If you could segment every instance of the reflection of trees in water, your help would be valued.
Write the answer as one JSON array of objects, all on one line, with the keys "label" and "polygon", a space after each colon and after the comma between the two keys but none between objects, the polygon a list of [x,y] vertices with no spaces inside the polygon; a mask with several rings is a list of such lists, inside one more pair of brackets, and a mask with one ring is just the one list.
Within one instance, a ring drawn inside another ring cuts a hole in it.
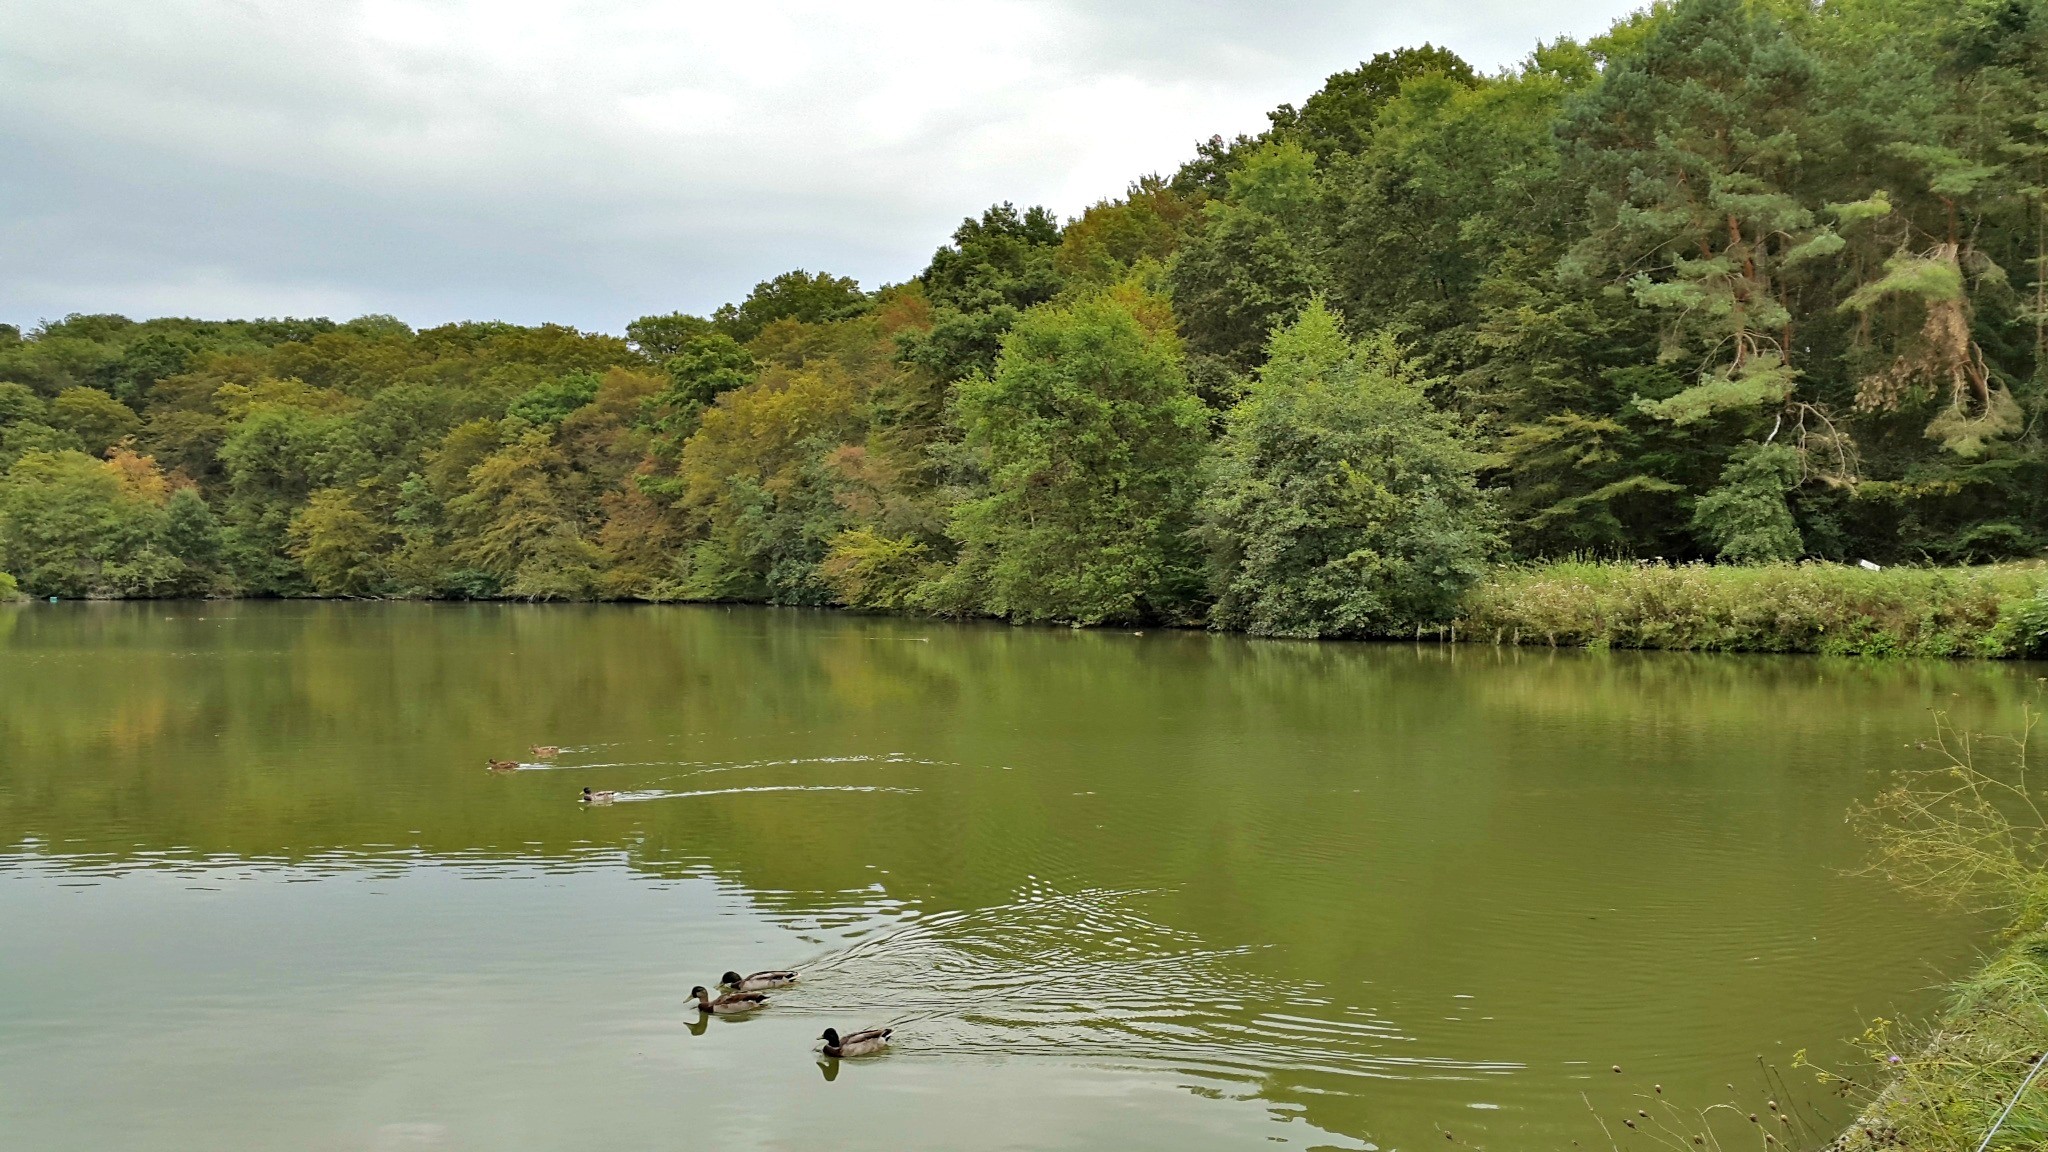
[{"label": "reflection of trees in water", "polygon": [[[1333,1132],[1418,1131],[1443,1096],[1368,1078],[1457,1076],[1512,1062],[1553,1070],[1601,1037],[1596,1062],[1638,1063],[1772,1031],[1774,1007],[1811,997],[1813,975],[1731,978],[1750,955],[1867,933],[1869,969],[1925,984],[1920,937],[1883,934],[1830,870],[1855,858],[1838,816],[1929,699],[1991,711],[2015,706],[2033,683],[2012,666],[1257,641],[1196,633],[1073,632],[717,607],[126,603],[17,610],[0,660],[11,703],[0,715],[0,841],[67,863],[159,853],[315,862],[510,859],[567,869],[616,860],[651,876],[713,875],[744,890],[756,909],[829,945],[849,932],[970,915],[952,938],[906,937],[866,959],[889,1007],[915,963],[945,963],[1001,996],[980,1008],[939,989],[943,1042],[978,1051],[1004,1037],[1051,1052],[1080,1034],[1102,1050],[1198,1072],[1241,1085]],[[745,787],[898,787],[914,793],[744,792],[584,811],[573,799],[582,786],[686,792]],[[556,770],[490,775],[482,763],[538,743],[565,745]],[[1484,1007],[1392,1003],[1400,988],[1481,989]],[[1099,905],[1024,907],[1034,883]],[[1060,996],[1019,1009],[1011,991],[1053,981]],[[1628,1035],[1647,1014],[1675,1022],[1656,1035]]]}]

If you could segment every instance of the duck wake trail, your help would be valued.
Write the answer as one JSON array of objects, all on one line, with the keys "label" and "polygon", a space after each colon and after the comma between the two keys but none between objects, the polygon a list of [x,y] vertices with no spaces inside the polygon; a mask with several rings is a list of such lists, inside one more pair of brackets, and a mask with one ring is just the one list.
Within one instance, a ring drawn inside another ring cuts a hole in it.
[{"label": "duck wake trail", "polygon": [[1283,986],[1251,971],[1252,948],[1209,948],[1194,936],[1147,919],[1131,906],[1145,892],[1096,889],[1062,892],[1034,884],[1003,904],[967,911],[927,914],[879,929],[807,965],[801,994],[777,1002],[788,1010],[900,1027],[905,1055],[1077,1057],[1111,1064],[1164,1065],[1213,1078],[1257,1084],[1277,1074],[1356,1081],[1425,1078],[1470,1079],[1510,1074],[1521,1064],[1418,1055],[1399,1027],[1369,1009],[1336,1004],[1312,986]]}]

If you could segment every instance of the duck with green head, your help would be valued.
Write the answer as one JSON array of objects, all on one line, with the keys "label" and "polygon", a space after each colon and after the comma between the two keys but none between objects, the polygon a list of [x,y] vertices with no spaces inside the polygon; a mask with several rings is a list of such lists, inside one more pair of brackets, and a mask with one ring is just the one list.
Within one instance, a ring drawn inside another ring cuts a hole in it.
[{"label": "duck with green head", "polygon": [[757,972],[744,976],[735,971],[728,971],[721,978],[721,984],[736,991],[749,992],[790,986],[798,980],[799,972],[795,970],[770,970]]},{"label": "duck with green head", "polygon": [[868,1055],[881,1051],[888,1043],[894,1029],[884,1028],[861,1031],[842,1036],[834,1029],[828,1027],[820,1037],[824,1042],[823,1055],[835,1059]]}]

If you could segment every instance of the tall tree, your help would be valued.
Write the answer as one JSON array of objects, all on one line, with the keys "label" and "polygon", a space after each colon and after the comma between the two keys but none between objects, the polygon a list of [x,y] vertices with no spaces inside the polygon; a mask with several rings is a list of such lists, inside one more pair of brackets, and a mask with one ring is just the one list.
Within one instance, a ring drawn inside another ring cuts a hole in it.
[{"label": "tall tree", "polygon": [[1307,152],[1330,159],[1364,150],[1382,109],[1412,81],[1426,77],[1439,78],[1454,85],[1473,86],[1480,82],[1470,65],[1452,51],[1426,43],[1416,48],[1405,47],[1380,53],[1353,69],[1331,75],[1317,92],[1307,98],[1299,109],[1288,103],[1269,114],[1272,139],[1299,143]]},{"label": "tall tree", "polygon": [[1062,284],[1055,260],[1062,235],[1056,216],[1040,206],[1020,212],[1007,202],[988,208],[979,219],[965,219],[953,234],[949,245],[939,249],[918,279],[934,311],[930,330],[905,334],[904,357],[948,382],[993,365],[1003,336],[1025,310],[1053,298]]},{"label": "tall tree", "polygon": [[[1322,184],[1315,170],[1315,157],[1294,143],[1259,146],[1228,174],[1228,195],[1205,206],[1201,229],[1176,252],[1168,277],[1174,308],[1191,351],[1214,359],[1222,370],[1241,373],[1255,367],[1270,329],[1289,322],[1328,281],[1326,262],[1327,239],[1320,216]],[[1202,381],[1215,389],[1212,376]]]},{"label": "tall tree", "polygon": [[1212,623],[1261,635],[1305,637],[1389,635],[1453,619],[1463,592],[1480,578],[1500,544],[1497,512],[1474,478],[1481,461],[1457,423],[1427,400],[1427,383],[1385,333],[1356,346],[1345,337],[1333,313],[1317,298],[1290,327],[1275,331],[1255,383],[1229,415],[1201,504],[1201,533],[1211,548]]},{"label": "tall tree", "polygon": [[1639,303],[1669,317],[1663,359],[1683,365],[1690,385],[1670,397],[1642,400],[1643,411],[1676,424],[1691,425],[1723,412],[1825,415],[1793,397],[1800,375],[1795,359],[1793,296],[1802,267],[1839,251],[1843,243],[1797,195],[1798,167],[1817,77],[1817,63],[1769,15],[1738,0],[1681,0],[1653,26],[1637,50],[1611,63],[1600,84],[1570,103],[1561,126],[1572,177],[1589,189],[1590,231],[1571,256],[1573,271],[1622,280]]},{"label": "tall tree", "polygon": [[[815,323],[849,318],[865,310],[868,301],[855,280],[821,272],[813,274],[799,268],[757,284],[744,302],[720,306],[711,319],[717,330],[741,343],[749,342],[768,325],[783,318]],[[672,336],[681,326],[670,325]]]},{"label": "tall tree", "polygon": [[1166,302],[1128,285],[1069,304],[1033,309],[1007,334],[993,375],[970,377],[957,390],[957,413],[968,449],[979,456],[987,477],[986,493],[957,505],[952,528],[962,553],[947,586],[936,593],[945,602],[1023,621],[1056,621],[1082,624],[1189,618],[1199,598],[1199,568],[1187,536],[1207,416],[1190,387]]}]

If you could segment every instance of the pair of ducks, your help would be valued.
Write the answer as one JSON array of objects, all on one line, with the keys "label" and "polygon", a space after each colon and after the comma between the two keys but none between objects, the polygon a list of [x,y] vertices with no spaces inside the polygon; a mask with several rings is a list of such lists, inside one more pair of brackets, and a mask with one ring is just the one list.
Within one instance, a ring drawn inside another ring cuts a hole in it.
[{"label": "pair of ducks", "polygon": [[[489,758],[487,762],[487,770],[495,772],[508,772],[518,770],[522,765],[518,761]],[[560,754],[561,750],[558,746],[531,746],[530,753],[538,760],[549,760]]]},{"label": "pair of ducks", "polygon": [[[614,791],[596,791],[586,786],[581,790],[580,801],[587,804],[607,804],[616,800],[618,794]],[[489,758],[487,762],[487,770],[497,773],[507,773],[519,770],[523,765],[518,761]],[[533,746],[529,751],[538,760],[550,760],[561,753],[558,746]]]},{"label": "pair of ducks", "polygon": [[[793,970],[769,970],[744,976],[730,970],[721,977],[721,985],[733,990],[713,999],[702,985],[690,990],[701,1013],[720,1015],[739,1015],[764,1007],[769,999],[762,990],[789,986],[797,981],[799,973]],[[888,1042],[893,1030],[888,1028],[866,1030],[842,1036],[836,1029],[827,1027],[819,1038],[824,1041],[823,1054],[833,1059],[866,1055],[880,1051]]]}]

